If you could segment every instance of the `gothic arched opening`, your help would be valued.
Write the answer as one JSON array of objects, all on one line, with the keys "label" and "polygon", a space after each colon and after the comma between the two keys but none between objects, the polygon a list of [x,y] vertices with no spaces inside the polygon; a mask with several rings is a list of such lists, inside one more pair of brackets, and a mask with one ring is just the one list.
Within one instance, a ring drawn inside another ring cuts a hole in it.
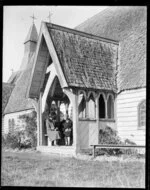
[{"label": "gothic arched opening", "polygon": [[103,95],[101,94],[99,98],[99,118],[105,118],[105,103]]},{"label": "gothic arched opening", "polygon": [[86,116],[86,100],[84,92],[81,91],[79,94],[78,99],[78,112],[79,118],[85,118]]},{"label": "gothic arched opening", "polygon": [[[64,123],[65,123],[67,118],[69,118],[69,120],[72,124],[70,140],[71,140],[70,145],[72,145],[73,141],[73,128],[72,115],[73,109],[70,101],[68,97],[63,91],[60,84],[58,77],[56,76],[53,81],[48,93],[46,101],[45,111],[46,115],[52,118],[56,130],[58,130],[59,136],[55,143],[58,145],[65,145],[65,138],[66,138],[64,130]],[[45,128],[45,134],[46,132],[47,128],[46,130]],[[44,124],[45,126],[46,129],[46,124]],[[49,137],[50,136],[46,137],[49,138]],[[49,143],[48,145],[50,145]]]},{"label": "gothic arched opening", "polygon": [[93,118],[92,119],[96,117],[96,112],[95,101],[93,93],[91,93],[88,99],[88,114],[89,118]]}]

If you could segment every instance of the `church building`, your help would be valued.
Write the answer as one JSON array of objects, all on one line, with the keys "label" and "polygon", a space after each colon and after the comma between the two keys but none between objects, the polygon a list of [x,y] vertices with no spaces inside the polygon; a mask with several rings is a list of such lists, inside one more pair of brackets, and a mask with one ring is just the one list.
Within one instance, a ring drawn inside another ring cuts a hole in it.
[{"label": "church building", "polygon": [[[122,140],[129,139],[139,145],[145,145],[146,111],[146,34],[147,24],[146,15],[147,11],[145,7],[117,7],[113,6],[99,13],[73,29],[50,23],[42,22],[39,35],[38,36],[35,24],[32,25],[24,43],[25,47],[24,55],[20,69],[11,76],[8,83],[12,91],[3,112],[4,121],[3,132],[7,133],[13,120],[14,126],[21,126],[20,120],[18,119],[19,115],[32,112],[34,109],[37,113],[37,134],[38,140],[37,149],[40,151],[65,153],[73,155],[84,149],[90,148],[90,145],[99,143],[99,130],[108,126],[116,130]],[[72,120],[73,128],[73,141],[71,146],[55,146],[51,147],[46,134],[45,121],[46,116],[50,111],[55,104],[57,115],[57,122],[61,122],[61,115],[67,116]]]}]

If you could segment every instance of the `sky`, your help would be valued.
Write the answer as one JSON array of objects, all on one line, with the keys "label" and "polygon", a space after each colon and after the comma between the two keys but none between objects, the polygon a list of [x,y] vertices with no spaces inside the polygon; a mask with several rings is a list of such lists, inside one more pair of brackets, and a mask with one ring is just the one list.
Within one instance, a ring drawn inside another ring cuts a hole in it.
[{"label": "sky", "polygon": [[19,69],[24,53],[24,42],[27,35],[30,27],[32,25],[33,19],[30,17],[34,15],[36,17],[35,22],[34,20],[38,32],[38,34],[40,29],[41,23],[41,21],[45,21],[49,22],[49,18],[48,17],[50,12],[52,13],[51,20],[52,23],[56,24],[70,28],[74,28],[75,27],[89,18],[93,16],[108,7],[105,6],[4,6],[3,25],[3,82],[7,82],[7,81],[12,73],[12,71],[16,71]]}]

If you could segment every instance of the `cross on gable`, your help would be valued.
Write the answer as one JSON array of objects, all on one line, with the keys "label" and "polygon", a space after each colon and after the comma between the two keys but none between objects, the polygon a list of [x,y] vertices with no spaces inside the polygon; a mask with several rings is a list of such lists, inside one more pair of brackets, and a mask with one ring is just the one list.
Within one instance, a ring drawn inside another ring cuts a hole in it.
[{"label": "cross on gable", "polygon": [[29,16],[33,19],[33,24],[34,22],[34,20],[37,18],[34,17],[34,13],[33,16]]},{"label": "cross on gable", "polygon": [[51,23],[51,16],[54,14],[49,12],[49,16],[46,18],[49,18],[49,23]]}]

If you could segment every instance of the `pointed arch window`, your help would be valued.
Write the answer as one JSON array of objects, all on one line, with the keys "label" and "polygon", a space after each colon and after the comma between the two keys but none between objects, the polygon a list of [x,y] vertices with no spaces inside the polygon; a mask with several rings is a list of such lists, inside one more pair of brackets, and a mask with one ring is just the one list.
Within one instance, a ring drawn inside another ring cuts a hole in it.
[{"label": "pointed arch window", "polygon": [[8,124],[9,128],[9,132],[13,132],[14,130],[15,124],[15,120],[13,119],[9,119]]},{"label": "pointed arch window", "polygon": [[146,124],[146,100],[142,100],[144,101],[141,101],[138,107],[138,117],[139,119],[138,128],[141,129],[145,128]]},{"label": "pointed arch window", "polygon": [[111,94],[110,96],[109,94],[107,102],[107,113],[108,119],[113,119],[114,117],[114,101]]},{"label": "pointed arch window", "polygon": [[89,118],[93,118],[92,119],[96,117],[96,110],[95,99],[93,93],[91,93],[88,99],[88,114]]},{"label": "pointed arch window", "polygon": [[103,95],[101,94],[99,98],[99,118],[105,118],[105,101]]},{"label": "pointed arch window", "polygon": [[79,118],[85,118],[86,116],[86,101],[85,94],[82,92],[81,91],[78,97],[78,110]]},{"label": "pointed arch window", "polygon": [[12,123],[10,118],[8,121],[8,128],[10,133],[11,129],[12,124],[10,123]]}]

